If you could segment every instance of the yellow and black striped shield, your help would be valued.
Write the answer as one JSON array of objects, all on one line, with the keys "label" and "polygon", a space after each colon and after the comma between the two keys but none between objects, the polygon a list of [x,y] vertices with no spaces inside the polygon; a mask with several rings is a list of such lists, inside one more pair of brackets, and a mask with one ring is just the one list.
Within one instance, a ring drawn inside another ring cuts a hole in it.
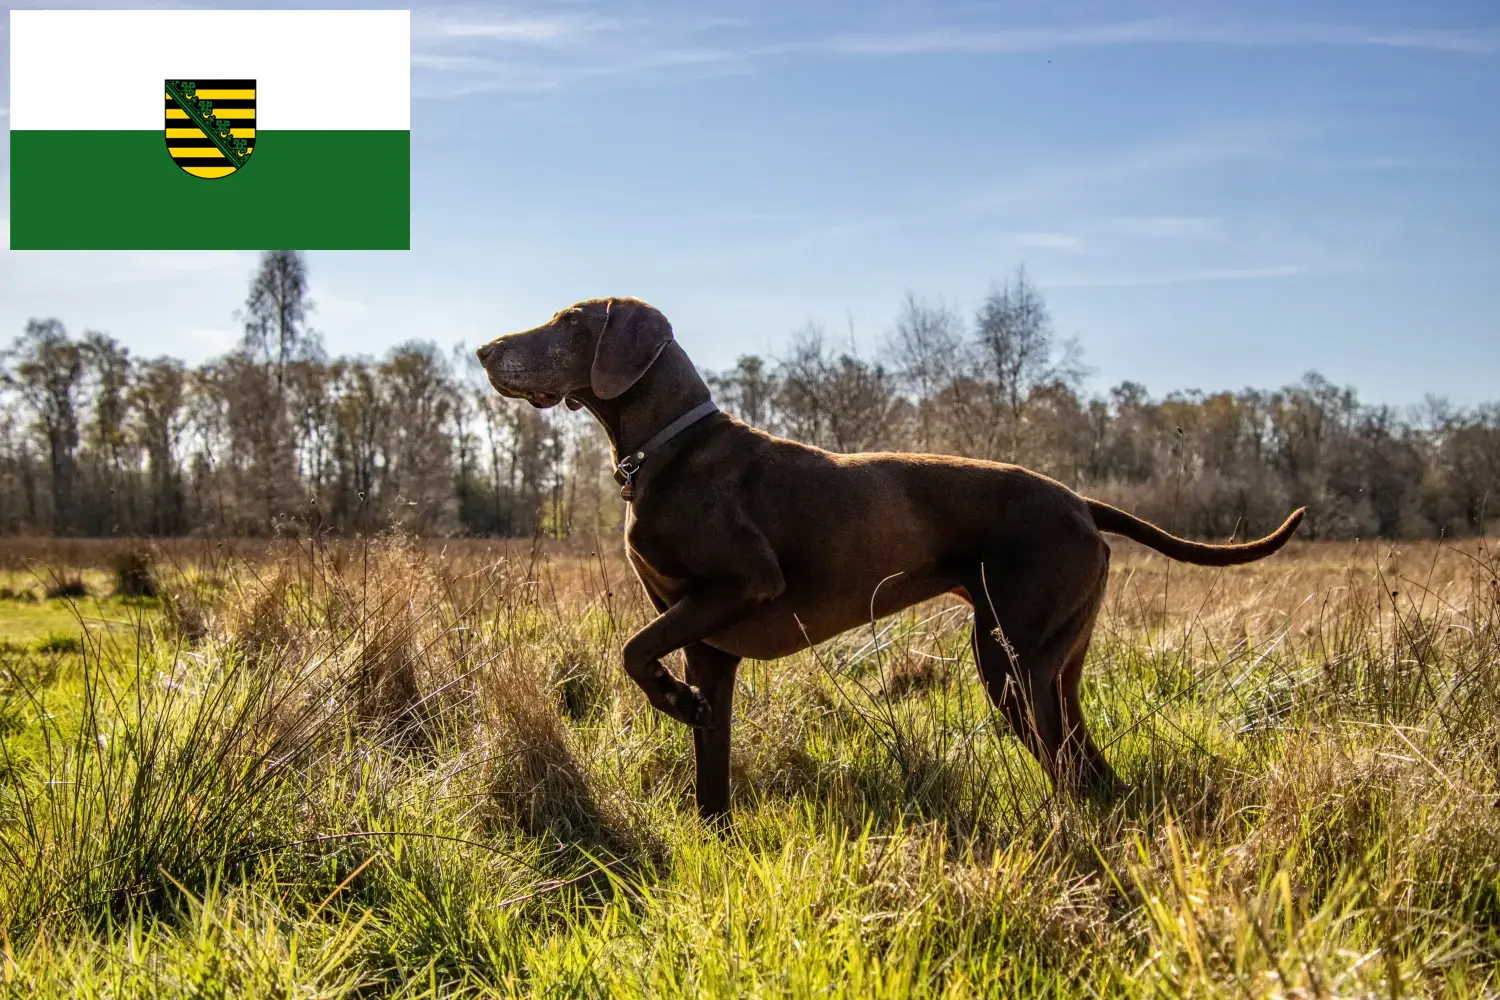
[{"label": "yellow and black striped shield", "polygon": [[255,145],[256,107],[256,84],[253,79],[173,80],[165,80],[165,135],[168,152],[179,167],[193,176],[213,179],[230,175],[246,165]]}]

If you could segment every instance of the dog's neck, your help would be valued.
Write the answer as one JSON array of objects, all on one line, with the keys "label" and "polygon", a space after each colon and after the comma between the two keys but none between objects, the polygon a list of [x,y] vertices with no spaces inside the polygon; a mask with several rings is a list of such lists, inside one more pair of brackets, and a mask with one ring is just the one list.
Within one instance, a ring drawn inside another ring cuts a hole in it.
[{"label": "dog's neck", "polygon": [[669,342],[648,370],[628,391],[613,399],[601,399],[588,389],[575,390],[569,395],[583,405],[599,420],[610,440],[615,460],[638,449],[660,430],[693,408],[710,399],[710,392],[683,349],[675,341]]}]

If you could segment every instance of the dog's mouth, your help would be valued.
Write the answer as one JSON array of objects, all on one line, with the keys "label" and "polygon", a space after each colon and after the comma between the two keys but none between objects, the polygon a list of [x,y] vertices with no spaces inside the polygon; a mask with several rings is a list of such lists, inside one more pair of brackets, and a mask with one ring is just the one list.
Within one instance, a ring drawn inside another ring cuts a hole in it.
[{"label": "dog's mouth", "polygon": [[500,383],[491,374],[490,381],[492,386],[503,396],[514,399],[523,399],[529,402],[535,407],[540,409],[549,408],[557,405],[563,398],[562,394],[538,390],[523,390],[509,387]]}]

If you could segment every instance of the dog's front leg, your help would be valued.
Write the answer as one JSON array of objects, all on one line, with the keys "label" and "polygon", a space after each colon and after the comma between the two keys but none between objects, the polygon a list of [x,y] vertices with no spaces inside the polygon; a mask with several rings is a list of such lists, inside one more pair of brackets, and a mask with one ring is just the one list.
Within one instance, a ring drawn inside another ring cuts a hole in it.
[{"label": "dog's front leg", "polygon": [[717,585],[691,591],[628,640],[624,648],[624,665],[628,674],[642,689],[653,706],[670,717],[698,729],[713,726],[713,712],[709,702],[699,691],[673,677],[661,663],[661,658],[692,643],[701,641],[741,620],[759,604],[779,594],[784,586],[778,571],[774,581],[751,587]]},{"label": "dog's front leg", "polygon": [[695,762],[695,795],[699,813],[706,819],[717,821],[728,814],[730,799],[730,775],[731,731],[736,670],[740,658],[698,642],[685,646],[686,680],[708,700],[713,716],[713,727],[692,730]]}]

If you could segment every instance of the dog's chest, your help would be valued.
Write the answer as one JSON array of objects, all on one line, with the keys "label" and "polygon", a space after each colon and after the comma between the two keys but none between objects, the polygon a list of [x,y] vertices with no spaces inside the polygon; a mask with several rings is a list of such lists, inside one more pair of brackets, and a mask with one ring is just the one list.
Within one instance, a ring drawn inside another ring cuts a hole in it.
[{"label": "dog's chest", "polygon": [[639,579],[649,592],[668,604],[676,603],[688,590],[688,580],[670,575],[657,568],[648,556],[631,546],[626,548],[628,557]]}]

